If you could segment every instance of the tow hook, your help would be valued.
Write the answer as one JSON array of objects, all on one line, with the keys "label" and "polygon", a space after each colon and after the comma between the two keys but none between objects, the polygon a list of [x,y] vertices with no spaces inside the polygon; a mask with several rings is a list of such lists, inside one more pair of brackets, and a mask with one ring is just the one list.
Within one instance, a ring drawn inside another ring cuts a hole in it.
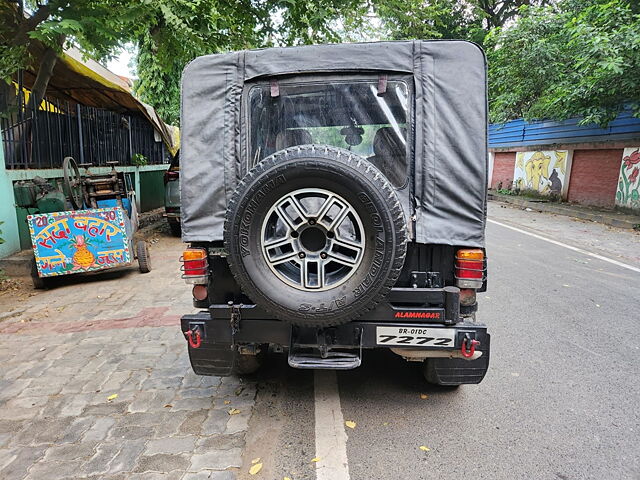
[{"label": "tow hook", "polygon": [[[480,345],[480,342],[478,340],[472,339],[467,334],[463,339],[461,347],[461,353],[465,358],[469,358],[473,356],[475,352],[476,346]],[[469,344],[469,350],[466,349]]]},{"label": "tow hook", "polygon": [[199,348],[202,342],[202,338],[199,326],[195,326],[189,330],[184,333],[187,338],[190,348]]}]

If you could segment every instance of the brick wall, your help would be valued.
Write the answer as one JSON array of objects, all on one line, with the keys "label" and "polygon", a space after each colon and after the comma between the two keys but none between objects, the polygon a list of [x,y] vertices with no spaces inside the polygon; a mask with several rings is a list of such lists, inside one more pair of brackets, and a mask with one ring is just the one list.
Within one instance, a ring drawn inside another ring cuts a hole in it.
[{"label": "brick wall", "polygon": [[589,205],[604,207],[613,207],[615,203],[615,195],[623,149],[596,149],[592,150],[574,150],[568,194],[568,201]]},{"label": "brick wall", "polygon": [[491,188],[497,188],[498,183],[502,182],[504,188],[508,188],[513,180],[516,154],[515,152],[496,152],[494,155],[494,159],[492,181]]}]

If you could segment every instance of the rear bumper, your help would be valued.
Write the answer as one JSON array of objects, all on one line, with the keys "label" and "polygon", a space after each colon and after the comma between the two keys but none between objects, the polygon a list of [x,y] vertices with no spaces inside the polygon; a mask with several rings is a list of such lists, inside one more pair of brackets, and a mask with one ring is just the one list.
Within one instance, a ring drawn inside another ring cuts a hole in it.
[{"label": "rear bumper", "polygon": [[[421,359],[430,356],[438,357],[449,356],[453,358],[474,340],[480,342],[475,349],[479,352],[474,359],[488,352],[488,333],[485,325],[470,321],[460,316],[459,290],[453,287],[413,289],[394,288],[386,301],[359,319],[339,326],[320,328],[295,326],[275,319],[263,309],[255,305],[238,305],[216,304],[210,305],[209,309],[182,317],[181,328],[184,333],[197,327],[200,331],[203,343],[225,345],[248,345],[271,344],[287,348],[293,345],[302,348],[350,349],[371,348],[390,348],[407,358]],[[378,337],[382,333],[394,333],[395,328],[398,337],[385,344],[385,339]],[[438,344],[437,337],[448,337],[450,341]]]},{"label": "rear bumper", "polygon": [[[444,351],[461,350],[465,338],[480,341],[477,351],[484,351],[483,346],[487,344],[488,333],[486,325],[469,322],[460,322],[452,325],[411,321],[386,322],[364,319],[333,327],[321,328],[297,327],[281,321],[268,318],[241,318],[236,332],[232,329],[229,318],[213,317],[207,310],[198,313],[186,315],[181,318],[181,328],[184,334],[196,326],[200,327],[204,343],[225,344],[274,344],[289,348],[292,338],[296,338],[296,345],[312,347],[326,345],[331,348],[391,348],[395,349]],[[409,334],[425,328],[432,330],[455,330],[454,344],[447,347],[423,346],[412,345],[408,347],[380,344],[377,340],[377,327],[395,327],[406,329]]]}]

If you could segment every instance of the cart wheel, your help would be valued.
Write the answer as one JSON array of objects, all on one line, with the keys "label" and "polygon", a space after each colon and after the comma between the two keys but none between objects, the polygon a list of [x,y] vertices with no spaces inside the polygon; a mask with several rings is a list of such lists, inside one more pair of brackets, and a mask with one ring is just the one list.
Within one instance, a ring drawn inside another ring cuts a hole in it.
[{"label": "cart wheel", "polygon": [[138,241],[136,249],[137,253],[137,257],[139,265],[139,269],[141,273],[147,273],[151,271],[151,264],[149,251],[146,242],[141,240],[142,241]]},{"label": "cart wheel", "polygon": [[31,261],[31,270],[30,274],[34,288],[37,289],[45,289],[47,286],[45,279],[39,276],[35,259],[34,257]]},{"label": "cart wheel", "polygon": [[82,181],[77,164],[72,157],[65,157],[63,161],[63,169],[64,181],[69,197],[70,202],[74,210],[81,209],[83,204],[82,185]]}]

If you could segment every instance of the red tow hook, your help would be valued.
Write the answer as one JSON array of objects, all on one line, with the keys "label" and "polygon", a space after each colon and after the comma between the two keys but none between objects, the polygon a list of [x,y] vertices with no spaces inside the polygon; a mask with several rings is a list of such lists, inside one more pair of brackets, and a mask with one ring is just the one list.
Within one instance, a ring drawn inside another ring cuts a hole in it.
[{"label": "red tow hook", "polygon": [[[480,345],[479,341],[474,339],[472,340],[467,337],[466,336],[463,340],[461,348],[461,353],[465,358],[469,358],[473,356],[475,352],[476,346]],[[467,342],[470,342],[470,347],[468,351],[467,350]]]},{"label": "red tow hook", "polygon": [[195,331],[189,330],[185,332],[185,336],[187,337],[188,341],[190,347],[194,348],[198,348],[201,346],[202,340],[199,328],[194,328]]}]

